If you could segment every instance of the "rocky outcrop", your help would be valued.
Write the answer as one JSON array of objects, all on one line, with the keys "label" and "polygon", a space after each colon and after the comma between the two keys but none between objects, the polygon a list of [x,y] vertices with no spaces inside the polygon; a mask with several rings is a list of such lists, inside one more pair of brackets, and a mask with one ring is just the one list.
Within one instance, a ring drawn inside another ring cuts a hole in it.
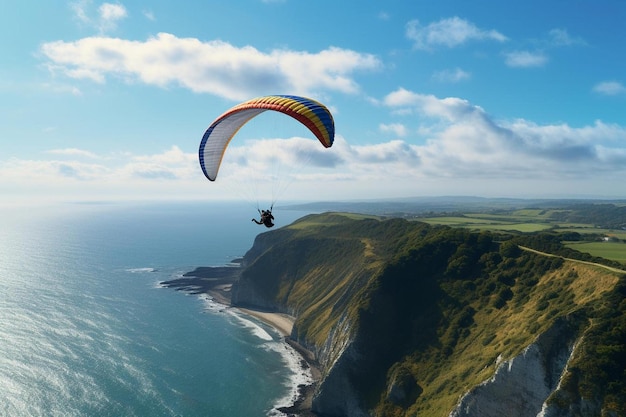
[{"label": "rocky outcrop", "polygon": [[320,387],[313,400],[313,411],[322,416],[339,416],[366,417],[369,415],[362,407],[359,400],[360,396],[350,377],[355,366],[358,366],[359,355],[354,349],[351,343],[328,371],[325,377],[321,382]]},{"label": "rocky outcrop", "polygon": [[[251,307],[261,310],[281,312],[293,315],[295,313],[283,303],[277,302],[271,295],[271,290],[268,291],[268,286],[266,282],[274,280],[272,268],[273,258],[280,257],[280,250],[269,251],[269,256],[263,259],[263,254],[286,240],[288,235],[290,234],[288,230],[283,229],[272,233],[262,233],[255,238],[254,244],[248,251],[242,259],[241,263],[242,267],[242,273],[238,276],[238,280],[233,283],[231,294],[231,303],[233,306],[246,307]],[[247,268],[260,258],[265,265],[261,267],[262,273],[266,280],[258,283],[253,274],[247,274]]]},{"label": "rocky outcrop", "polygon": [[450,413],[450,417],[498,417],[505,416],[534,417],[541,413],[547,399],[556,389],[574,348],[576,333],[575,329],[576,324],[574,319],[561,319],[556,322],[554,326],[537,338],[536,342],[527,347],[520,355],[511,359],[500,363],[493,377],[473,389],[464,395],[455,409]]},{"label": "rocky outcrop", "polygon": [[271,300],[264,294],[258,291],[257,287],[250,285],[243,285],[241,280],[234,283],[232,287],[232,296],[231,303],[233,306],[244,307],[252,307],[259,310],[283,312],[281,306]]},{"label": "rocky outcrop", "polygon": [[386,399],[399,407],[406,408],[415,402],[423,390],[414,377],[406,368],[402,368],[395,370],[391,376],[386,395]]},{"label": "rocky outcrop", "polygon": [[609,417],[621,417],[617,412],[607,411],[603,411],[601,404],[597,401],[591,401],[580,398],[576,401],[569,404],[565,407],[561,407],[555,404],[545,404],[537,417],[594,417],[598,416]]},{"label": "rocky outcrop", "polygon": [[313,400],[313,410],[320,415],[329,416],[345,416],[366,417],[367,413],[362,408],[358,401],[359,396],[350,377],[354,368],[359,365],[360,356],[354,348],[351,325],[348,319],[344,317],[334,329],[321,350],[317,351],[317,356],[326,371]]}]

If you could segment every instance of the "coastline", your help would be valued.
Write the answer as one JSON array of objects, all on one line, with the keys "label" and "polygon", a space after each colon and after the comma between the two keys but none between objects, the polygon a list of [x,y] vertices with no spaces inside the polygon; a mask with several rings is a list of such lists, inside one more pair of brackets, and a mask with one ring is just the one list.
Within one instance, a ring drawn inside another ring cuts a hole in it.
[{"label": "coastline", "polygon": [[291,406],[277,408],[278,410],[288,416],[311,417],[317,416],[311,410],[314,391],[321,377],[320,371],[313,354],[295,341],[290,338],[295,321],[295,317],[282,313],[257,310],[248,306],[244,308],[231,305],[231,287],[236,280],[239,266],[227,266],[225,267],[202,267],[185,274],[180,278],[160,283],[165,287],[194,294],[206,294],[215,302],[222,305],[226,308],[232,308],[246,315],[256,318],[274,328],[282,337],[284,342],[290,346],[302,359],[300,366],[310,371],[312,378],[312,384],[298,386],[298,397]]},{"label": "coastline", "polygon": [[[321,377],[320,371],[314,359],[314,355],[309,351],[295,341],[290,338],[291,333],[295,320],[295,318],[286,314],[268,312],[246,308],[234,307],[226,304],[227,307],[234,308],[247,315],[254,317],[276,329],[283,337],[283,341],[291,347],[301,358],[300,366],[304,369],[308,369],[311,374],[313,382],[307,385],[300,385],[298,388],[298,397],[291,406],[285,407],[279,407],[278,411],[282,412],[288,416],[313,417],[317,415],[311,411],[314,391]],[[217,303],[218,301],[209,291],[209,293]]]}]

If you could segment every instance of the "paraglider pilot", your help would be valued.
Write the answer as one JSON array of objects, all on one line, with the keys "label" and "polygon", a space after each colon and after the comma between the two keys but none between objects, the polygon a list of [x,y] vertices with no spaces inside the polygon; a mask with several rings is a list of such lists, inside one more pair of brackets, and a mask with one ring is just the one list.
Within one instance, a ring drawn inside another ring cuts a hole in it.
[{"label": "paraglider pilot", "polygon": [[261,210],[261,215],[260,220],[257,220],[253,218],[252,221],[259,225],[263,224],[264,225],[268,228],[270,228],[274,226],[273,219],[274,221],[274,216],[272,215],[271,210]]}]

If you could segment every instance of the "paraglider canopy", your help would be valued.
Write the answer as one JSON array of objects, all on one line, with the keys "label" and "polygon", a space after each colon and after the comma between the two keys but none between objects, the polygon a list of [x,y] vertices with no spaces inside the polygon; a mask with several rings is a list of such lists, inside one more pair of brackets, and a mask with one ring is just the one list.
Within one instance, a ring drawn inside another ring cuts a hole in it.
[{"label": "paraglider canopy", "polygon": [[199,149],[199,157],[200,165],[205,176],[211,181],[215,181],[223,156],[230,141],[243,125],[258,115],[268,110],[279,112],[296,119],[310,130],[324,147],[331,147],[334,141],[334,122],[331,112],[322,104],[309,98],[287,95],[270,95],[249,100],[235,106],[220,116],[211,124],[202,137]]}]

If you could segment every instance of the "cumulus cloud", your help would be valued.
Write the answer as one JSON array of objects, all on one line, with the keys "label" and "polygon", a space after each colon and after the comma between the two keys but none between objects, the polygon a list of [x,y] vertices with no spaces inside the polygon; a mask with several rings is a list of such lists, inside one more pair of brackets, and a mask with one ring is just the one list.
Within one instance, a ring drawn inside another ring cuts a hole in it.
[{"label": "cumulus cloud", "polygon": [[613,96],[616,95],[621,95],[626,94],[626,87],[622,83],[615,81],[606,81],[597,84],[593,87],[593,91],[600,94]]},{"label": "cumulus cloud", "polygon": [[366,169],[372,170],[372,164],[377,167],[374,171],[379,173],[385,171],[390,171],[385,166],[394,170],[398,168],[398,163],[405,167],[417,168],[420,162],[419,151],[418,147],[407,143],[401,140],[391,140],[393,141],[370,145],[348,146],[345,152],[351,156],[342,158],[355,166],[361,166]]},{"label": "cumulus cloud", "polygon": [[380,130],[385,133],[392,133],[399,137],[403,137],[407,135],[407,128],[403,124],[397,123],[394,123],[390,124],[380,124],[379,127]]},{"label": "cumulus cloud", "polygon": [[[526,185],[563,181],[566,185],[626,175],[626,129],[599,121],[589,126],[575,127],[564,124],[540,125],[523,119],[510,121],[496,120],[482,108],[462,99],[454,97],[441,98],[398,88],[381,101],[395,117],[401,117],[406,123],[380,124],[381,131],[407,134],[396,139],[373,144],[355,145],[339,135],[331,149],[320,149],[320,160],[310,164],[308,170],[297,166],[296,150],[301,146],[295,138],[282,141],[252,141],[244,145],[232,145],[224,164],[229,176],[248,176],[265,170],[275,158],[296,170],[298,181],[309,181],[309,185],[302,185],[303,189],[310,187],[312,181],[332,182],[333,187],[347,194],[357,189],[364,195],[380,196],[388,192],[409,193],[416,185],[428,183],[439,184],[481,184],[486,182],[503,184],[518,181]],[[315,141],[307,140],[313,149],[319,148]],[[408,129],[410,124],[418,124],[422,129]],[[464,188],[460,185],[455,192],[463,192]]]},{"label": "cumulus cloud", "polygon": [[173,147],[160,153],[151,155],[132,155],[128,154],[100,155],[90,151],[71,148],[65,149],[50,150],[44,153],[52,156],[52,160],[48,158],[28,160],[13,158],[6,161],[0,161],[0,177],[8,181],[38,181],[55,183],[60,180],[67,179],[94,182],[118,182],[122,183],[131,181],[135,178],[156,178],[178,180],[188,180],[197,174],[197,155],[193,153],[185,154],[177,146]]},{"label": "cumulus cloud", "polygon": [[64,73],[67,77],[104,82],[111,76],[163,87],[176,85],[201,93],[208,93],[234,100],[239,100],[276,91],[290,91],[296,94],[311,94],[323,90],[355,93],[359,91],[359,86],[353,77],[356,72],[374,70],[381,66],[379,59],[372,55],[334,47],[315,53],[285,50],[274,50],[267,53],[250,46],[238,47],[222,41],[203,42],[195,38],[179,38],[171,34],[161,33],[144,41],[135,41],[106,37],[91,37],[72,42],[59,41],[46,43],[41,46],[41,51],[49,61],[49,69]]},{"label": "cumulus cloud", "polygon": [[587,185],[592,193],[607,192],[613,195],[626,193],[621,179],[626,175],[626,128],[598,121],[589,125],[576,127],[566,124],[539,124],[526,120],[497,120],[482,108],[466,100],[455,97],[439,97],[399,88],[381,99],[382,108],[387,109],[394,122],[379,125],[380,131],[396,135],[395,139],[372,144],[353,144],[339,133],[332,148],[325,149],[314,139],[301,137],[253,139],[234,141],[229,145],[216,182],[208,183],[199,170],[196,151],[187,152],[176,146],[150,154],[139,155],[124,153],[100,155],[88,150],[71,148],[50,150],[37,159],[0,159],[0,190],[35,185],[48,192],[80,186],[93,192],[106,188],[110,194],[127,189],[127,195],[140,196],[150,192],[157,196],[183,193],[187,196],[207,196],[204,186],[214,196],[235,198],[272,195],[272,190],[259,192],[255,181],[265,181],[272,186],[278,185],[289,189],[288,196],[309,199],[338,198],[374,198],[423,194],[427,186],[430,194],[487,194],[490,186],[496,195],[502,195],[503,184],[507,184],[505,192],[515,193],[510,184],[519,183],[527,195],[550,183],[552,192],[580,194]]},{"label": "cumulus cloud", "polygon": [[66,180],[90,181],[99,178],[111,170],[103,164],[90,162],[90,163],[75,160],[39,159],[28,160],[12,158],[6,161],[0,161],[0,184],[5,183],[25,184],[31,182],[36,182],[49,185],[57,185],[62,184]]},{"label": "cumulus cloud", "polygon": [[400,88],[388,94],[383,100],[384,104],[400,114],[422,114],[431,117],[446,119],[453,122],[462,118],[474,115],[483,116],[484,112],[480,107],[471,105],[468,101],[463,99],[452,97],[440,99],[433,95],[426,95],[413,92],[404,88]]},{"label": "cumulus cloud", "polygon": [[132,156],[115,172],[115,176],[124,179],[126,178],[180,180],[187,180],[194,177],[198,173],[197,162],[197,154],[193,153],[184,153],[178,146],[172,146],[170,149],[158,154]]},{"label": "cumulus cloud", "polygon": [[428,50],[439,47],[456,47],[471,41],[479,41],[488,40],[500,42],[506,42],[508,38],[496,30],[489,30],[481,29],[472,23],[464,19],[457,17],[453,17],[431,23],[425,26],[421,25],[418,20],[409,21],[406,26],[406,37],[414,42],[414,48],[419,49]]},{"label": "cumulus cloud", "polygon": [[329,149],[322,147],[317,140],[298,137],[290,138],[267,138],[255,140],[249,140],[244,143],[231,143],[227,150],[228,157],[224,159],[218,175],[222,177],[222,171],[226,171],[228,175],[240,178],[282,176],[292,176],[308,170],[327,169],[334,169],[343,164],[341,155]]},{"label": "cumulus cloud", "polygon": [[541,67],[545,65],[548,61],[548,57],[542,52],[520,51],[514,51],[505,54],[505,62],[507,66],[512,67],[524,68],[535,67]]},{"label": "cumulus cloud", "polygon": [[597,121],[594,125],[575,128],[566,124],[556,125],[538,125],[527,120],[504,121],[495,120],[481,108],[465,100],[454,98],[440,98],[430,95],[423,95],[400,88],[386,96],[383,102],[393,110],[404,109],[397,114],[416,115],[422,124],[432,120],[433,125],[425,144],[417,149],[423,172],[434,176],[459,178],[480,177],[552,178],[586,178],[602,172],[626,173],[626,128]]}]

